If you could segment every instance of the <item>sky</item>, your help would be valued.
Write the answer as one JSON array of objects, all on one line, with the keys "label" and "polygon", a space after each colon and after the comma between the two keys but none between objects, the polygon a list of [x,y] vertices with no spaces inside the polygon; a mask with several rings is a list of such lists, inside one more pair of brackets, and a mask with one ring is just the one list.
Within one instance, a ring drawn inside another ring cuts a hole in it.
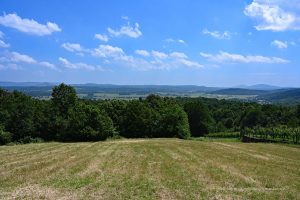
[{"label": "sky", "polygon": [[130,0],[126,1],[114,0],[69,0],[65,1],[57,0],[0,0],[0,81],[26,82],[24,81],[43,82],[87,83],[142,85],[140,84],[179,85],[234,86],[239,85],[268,84],[283,86],[300,87],[300,0],[150,0]]}]

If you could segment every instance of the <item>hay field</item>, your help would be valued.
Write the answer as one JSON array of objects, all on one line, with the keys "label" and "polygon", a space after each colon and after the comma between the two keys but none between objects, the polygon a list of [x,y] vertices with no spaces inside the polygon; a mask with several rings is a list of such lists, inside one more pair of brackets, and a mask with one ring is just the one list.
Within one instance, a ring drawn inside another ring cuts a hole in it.
[{"label": "hay field", "polygon": [[0,147],[0,199],[300,199],[300,148],[296,146],[276,144],[246,144],[238,142],[214,141],[199,141],[172,139],[136,139],[134,140],[119,140],[91,143],[43,143]]}]

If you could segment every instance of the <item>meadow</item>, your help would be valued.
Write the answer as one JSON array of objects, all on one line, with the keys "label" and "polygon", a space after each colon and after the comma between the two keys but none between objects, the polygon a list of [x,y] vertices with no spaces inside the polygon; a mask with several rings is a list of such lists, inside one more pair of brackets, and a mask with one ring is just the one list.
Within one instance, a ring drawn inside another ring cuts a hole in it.
[{"label": "meadow", "polygon": [[209,141],[184,140],[176,139],[122,139],[99,142],[71,143],[59,143],[55,142],[8,146],[0,146],[0,199],[300,199],[300,150],[299,146],[283,144],[245,143],[214,139]]}]

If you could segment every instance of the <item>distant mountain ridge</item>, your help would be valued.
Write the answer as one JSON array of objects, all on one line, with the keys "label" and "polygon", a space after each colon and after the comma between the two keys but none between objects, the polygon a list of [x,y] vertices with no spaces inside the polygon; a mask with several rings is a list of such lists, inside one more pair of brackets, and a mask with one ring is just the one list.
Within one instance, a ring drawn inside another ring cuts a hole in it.
[{"label": "distant mountain ridge", "polygon": [[275,90],[285,88],[287,87],[273,86],[275,85],[261,84],[256,84],[254,85],[241,85],[233,87],[234,88],[248,89],[253,90]]},{"label": "distant mountain ridge", "polygon": [[[84,83],[80,84],[70,84],[68,85],[79,86],[90,86],[117,87],[147,87],[145,88],[153,87],[151,88],[158,87],[184,87],[201,88],[205,88],[224,89],[235,88],[254,90],[273,90],[285,88],[294,88],[292,87],[283,87],[265,84],[245,85],[241,85],[230,87],[211,87],[207,86],[189,85],[160,85],[146,84],[130,85],[110,84],[89,83]],[[52,86],[57,85],[60,83],[58,82],[10,82],[0,81],[0,87],[3,86]]]},{"label": "distant mountain ridge", "polygon": [[257,90],[251,89],[235,88],[226,88],[228,89],[223,89],[211,92],[209,93],[212,94],[229,95],[261,95],[266,94],[272,92],[272,90]]},{"label": "distant mountain ridge", "polygon": [[297,88],[293,89],[284,89],[276,90],[276,92],[274,92],[267,94],[259,95],[257,98],[257,100],[261,100],[272,103],[287,104],[300,104],[300,88]]}]

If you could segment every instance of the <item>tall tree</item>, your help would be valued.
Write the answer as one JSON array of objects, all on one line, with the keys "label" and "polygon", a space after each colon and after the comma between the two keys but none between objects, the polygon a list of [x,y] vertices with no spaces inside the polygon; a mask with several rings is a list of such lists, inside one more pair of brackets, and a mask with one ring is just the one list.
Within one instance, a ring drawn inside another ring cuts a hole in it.
[{"label": "tall tree", "polygon": [[67,114],[71,108],[73,108],[78,100],[75,88],[71,86],[69,86],[63,83],[59,84],[61,85],[56,86],[53,88],[52,97],[51,101],[52,101],[54,107],[58,110],[61,115],[67,115]]},{"label": "tall tree", "polygon": [[193,101],[190,101],[184,104],[184,110],[187,112],[189,124],[190,126],[191,135],[195,137],[203,136],[204,135],[209,133],[209,127],[212,122],[213,121],[207,108],[204,104],[197,100]]}]

